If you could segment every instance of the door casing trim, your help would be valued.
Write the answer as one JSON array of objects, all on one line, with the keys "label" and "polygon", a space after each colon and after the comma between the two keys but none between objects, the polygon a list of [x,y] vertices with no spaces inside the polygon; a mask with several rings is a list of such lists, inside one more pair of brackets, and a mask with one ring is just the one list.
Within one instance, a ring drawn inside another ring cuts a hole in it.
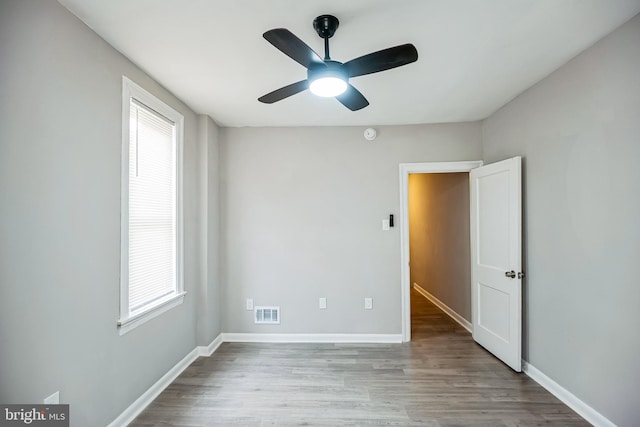
[{"label": "door casing trim", "polygon": [[408,180],[409,174],[416,173],[447,173],[468,172],[483,165],[483,161],[479,160],[473,161],[439,162],[407,163],[399,163],[400,202],[400,213],[399,218],[401,253],[401,278],[400,282],[401,286],[401,311],[402,341],[405,342],[411,341],[410,281],[410,271],[409,262],[410,258],[409,247],[408,188]]}]

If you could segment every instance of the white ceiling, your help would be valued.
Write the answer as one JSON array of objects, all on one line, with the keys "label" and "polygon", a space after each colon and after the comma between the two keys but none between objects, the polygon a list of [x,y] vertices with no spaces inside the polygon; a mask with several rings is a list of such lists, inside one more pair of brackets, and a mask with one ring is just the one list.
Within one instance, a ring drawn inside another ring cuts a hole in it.
[{"label": "white ceiling", "polygon": [[[469,121],[483,119],[586,48],[640,12],[640,0],[303,0],[58,0],[108,42],[199,113],[207,114],[222,126],[284,126],[412,124]],[[343,62],[374,51],[409,42],[416,46],[420,57],[416,63],[380,73],[353,78],[350,82],[366,96],[371,105],[357,112],[349,111],[334,99],[319,98],[306,91],[271,105],[258,102],[257,98],[280,87],[306,78],[306,70],[263,39],[263,32],[275,28],[287,28],[322,55],[323,43],[312,27],[313,18],[322,14],[333,14],[339,18],[340,26],[330,43],[332,59]]]}]

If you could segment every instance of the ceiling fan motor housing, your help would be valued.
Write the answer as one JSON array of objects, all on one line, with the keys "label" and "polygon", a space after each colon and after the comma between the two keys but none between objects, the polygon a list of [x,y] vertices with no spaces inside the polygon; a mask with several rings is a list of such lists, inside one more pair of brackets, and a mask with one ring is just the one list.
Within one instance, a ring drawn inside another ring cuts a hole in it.
[{"label": "ceiling fan motor housing", "polygon": [[307,71],[307,76],[310,81],[322,76],[334,75],[346,81],[348,80],[348,76],[342,67],[343,64],[341,62],[330,60],[324,61],[325,66],[318,66],[310,67]]}]

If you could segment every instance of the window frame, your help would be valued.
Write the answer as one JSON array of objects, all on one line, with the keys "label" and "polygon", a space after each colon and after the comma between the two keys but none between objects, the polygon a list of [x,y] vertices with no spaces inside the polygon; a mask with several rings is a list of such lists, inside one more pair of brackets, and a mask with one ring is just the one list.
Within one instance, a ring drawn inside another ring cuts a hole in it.
[{"label": "window frame", "polygon": [[[135,83],[125,76],[122,77],[122,127],[121,180],[121,242],[120,279],[120,298],[119,317],[117,324],[120,336],[157,316],[181,304],[185,298],[183,258],[184,249],[183,238],[184,223],[183,218],[183,156],[184,116]],[[175,124],[176,164],[176,285],[175,292],[134,314],[130,313],[129,300],[129,181],[130,107],[132,99],[171,121]]]}]

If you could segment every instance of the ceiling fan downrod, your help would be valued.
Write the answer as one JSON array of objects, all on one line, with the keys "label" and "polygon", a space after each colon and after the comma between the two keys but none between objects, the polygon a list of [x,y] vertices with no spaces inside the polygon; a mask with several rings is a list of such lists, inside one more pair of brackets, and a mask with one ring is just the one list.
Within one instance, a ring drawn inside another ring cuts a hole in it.
[{"label": "ceiling fan downrod", "polygon": [[332,15],[321,15],[314,19],[313,26],[316,31],[320,37],[324,39],[324,48],[325,50],[324,61],[330,61],[329,43],[329,39],[334,35],[339,25],[339,19]]}]

